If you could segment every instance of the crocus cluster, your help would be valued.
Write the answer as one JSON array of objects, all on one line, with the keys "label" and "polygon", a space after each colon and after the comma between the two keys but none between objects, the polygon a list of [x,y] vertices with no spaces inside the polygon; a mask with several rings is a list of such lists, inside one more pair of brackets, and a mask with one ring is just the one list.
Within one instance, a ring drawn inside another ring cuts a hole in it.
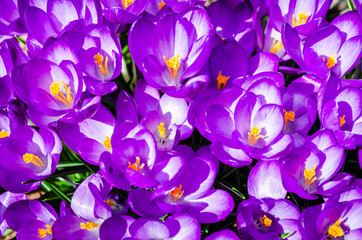
[{"label": "crocus cluster", "polygon": [[[362,239],[362,181],[358,177],[362,168],[362,39],[361,0],[347,0],[350,10],[333,18],[329,12],[333,0],[218,0],[214,1],[194,0],[42,0],[3,0],[0,9],[0,238],[9,229],[17,232],[17,239],[93,240],[128,239],[142,240],[153,239],[200,240],[232,239],[257,240],[266,239],[313,240]],[[39,200],[27,196],[33,191],[42,193]]]}]

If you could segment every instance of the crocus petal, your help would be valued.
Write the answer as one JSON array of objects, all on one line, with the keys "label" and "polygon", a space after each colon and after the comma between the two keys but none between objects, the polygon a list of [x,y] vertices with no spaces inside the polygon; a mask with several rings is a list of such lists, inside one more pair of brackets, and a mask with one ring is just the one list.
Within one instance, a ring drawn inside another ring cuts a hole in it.
[{"label": "crocus petal", "polygon": [[249,195],[258,198],[275,198],[273,199],[285,198],[287,192],[284,188],[282,183],[281,170],[281,164],[277,161],[259,161],[255,167],[251,171],[248,178],[248,191]]}]

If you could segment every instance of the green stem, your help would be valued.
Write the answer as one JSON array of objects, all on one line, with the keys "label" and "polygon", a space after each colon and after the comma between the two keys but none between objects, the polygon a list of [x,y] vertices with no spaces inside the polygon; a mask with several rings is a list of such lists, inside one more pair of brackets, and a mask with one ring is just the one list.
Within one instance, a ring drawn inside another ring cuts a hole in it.
[{"label": "green stem", "polygon": [[42,187],[48,192],[52,191],[54,193],[61,199],[66,203],[69,205],[70,205],[71,201],[69,197],[57,188],[56,186],[45,180],[43,180],[41,184]]},{"label": "green stem", "polygon": [[347,4],[349,9],[352,11],[352,10],[356,10],[355,4],[354,4],[353,0],[347,0]]},{"label": "green stem", "polygon": [[80,162],[61,162],[59,163],[58,164],[56,168],[58,169],[63,168],[68,168],[75,167],[84,166],[84,163]]}]

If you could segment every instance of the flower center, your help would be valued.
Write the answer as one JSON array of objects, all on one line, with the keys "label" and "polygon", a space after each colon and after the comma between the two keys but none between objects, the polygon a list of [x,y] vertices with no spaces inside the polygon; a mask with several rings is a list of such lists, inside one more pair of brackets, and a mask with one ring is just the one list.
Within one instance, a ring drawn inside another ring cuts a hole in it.
[{"label": "flower center", "polygon": [[111,139],[107,136],[106,135],[106,140],[104,141],[103,142],[104,147],[108,149],[112,150],[111,141]]},{"label": "flower center", "polygon": [[164,124],[162,121],[158,126],[157,128],[158,128],[159,133],[160,137],[165,138],[166,136]]},{"label": "flower center", "polygon": [[98,51],[98,54],[94,55],[95,63],[97,63],[100,71],[101,73],[102,74],[107,76],[111,74],[109,73],[107,68],[108,62],[108,57],[105,58],[104,65],[103,63],[103,59],[104,59],[103,55],[101,55]]},{"label": "flower center", "polygon": [[165,3],[166,2],[164,2],[161,0],[162,1],[158,4],[159,6],[159,10],[160,10],[164,7]]},{"label": "flower center", "polygon": [[345,122],[345,116],[344,114],[341,118],[340,116],[340,127],[341,127],[345,124],[346,120]]},{"label": "flower center", "polygon": [[106,202],[110,207],[114,206],[115,204],[114,200],[110,199],[107,199]]},{"label": "flower center", "polygon": [[228,77],[221,75],[221,71],[220,71],[217,78],[217,87],[220,91],[221,90],[226,86],[227,81],[230,77],[230,76]]},{"label": "flower center", "polygon": [[122,0],[122,4],[124,8],[125,9],[130,6],[130,5],[134,3],[134,0]]},{"label": "flower center", "polygon": [[306,169],[308,168],[306,166],[305,169],[304,174],[305,178],[306,186],[308,187],[317,179],[315,175],[315,168],[316,168],[315,164],[311,170]]},{"label": "flower center", "polygon": [[170,58],[168,61],[165,56],[163,57],[170,73],[170,77],[172,81],[175,77],[177,80],[177,71],[180,66],[180,64],[179,55]]},{"label": "flower center", "polygon": [[248,134],[249,145],[253,146],[257,141],[260,137],[262,137],[260,134],[259,136],[260,130],[258,127],[253,127],[249,133]]},{"label": "flower center", "polygon": [[128,164],[128,168],[132,169],[139,172],[141,171],[145,164],[143,162],[140,166],[140,158],[138,157],[136,157],[136,162],[132,164],[129,161]]},{"label": "flower center", "polygon": [[[329,57],[328,57],[327,61],[326,66],[330,69],[335,66],[335,65],[337,62],[337,60],[336,55],[338,54],[334,54],[333,56]],[[326,61],[324,56],[323,59],[324,63]]]},{"label": "flower center", "polygon": [[275,39],[274,39],[270,49],[270,52],[276,54],[282,47],[283,49],[283,44],[281,40]]},{"label": "flower center", "polygon": [[48,234],[52,235],[52,231],[51,227],[53,226],[50,225],[46,225],[47,229],[40,229],[39,227],[38,231],[39,237],[42,238],[46,237],[46,234]]},{"label": "flower center", "polygon": [[308,13],[299,13],[297,18],[296,20],[294,13],[292,17],[293,18],[292,21],[293,27],[299,26],[305,24],[308,19],[310,15],[310,13],[306,14]]},{"label": "flower center", "polygon": [[272,222],[272,220],[267,217],[266,216],[265,214],[261,219],[260,217],[260,220],[261,224],[267,227],[270,227]]},{"label": "flower center", "polygon": [[295,119],[295,113],[292,111],[290,111],[288,112],[283,109],[284,115],[284,129],[286,129],[286,125],[288,121],[294,121]]},{"label": "flower center", "polygon": [[29,163],[31,162],[35,165],[40,166],[44,166],[44,165],[38,156],[37,156],[33,154],[25,153],[23,156],[23,161],[24,159],[25,163]]},{"label": "flower center", "polygon": [[0,138],[10,137],[9,136],[11,135],[9,133],[3,130],[0,132]]},{"label": "flower center", "polygon": [[84,229],[91,230],[95,228],[97,228],[101,225],[99,224],[87,221],[86,223],[80,223],[81,229]]},{"label": "flower center", "polygon": [[341,218],[339,218],[334,224],[329,227],[328,231],[328,235],[333,237],[335,238],[344,236],[344,234],[342,228],[340,226]]},{"label": "flower center", "polygon": [[175,203],[177,199],[178,199],[183,196],[184,191],[181,191],[182,186],[180,183],[180,185],[170,192],[170,194],[172,198],[173,203]]},{"label": "flower center", "polygon": [[60,84],[59,82],[54,82],[50,85],[50,89],[51,93],[56,99],[65,104],[66,107],[70,107],[74,100],[73,99],[70,92],[70,87],[66,87],[68,86],[62,81],[61,82],[65,90],[66,96],[62,93],[61,89]]}]

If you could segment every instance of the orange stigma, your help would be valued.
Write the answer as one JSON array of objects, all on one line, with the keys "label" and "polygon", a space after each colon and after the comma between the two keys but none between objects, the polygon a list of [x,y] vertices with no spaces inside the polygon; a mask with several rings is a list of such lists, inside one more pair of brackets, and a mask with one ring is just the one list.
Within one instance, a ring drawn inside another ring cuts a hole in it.
[{"label": "orange stigma", "polygon": [[158,128],[159,133],[160,137],[165,138],[166,136],[164,124],[162,121],[158,126],[157,128]]},{"label": "orange stigma", "polygon": [[341,118],[340,116],[340,127],[341,127],[345,124],[346,120],[345,122],[345,116],[344,114]]},{"label": "orange stigma", "polygon": [[217,78],[217,87],[220,91],[221,90],[226,86],[227,81],[230,77],[230,76],[228,77],[221,75],[221,71],[220,71]]},{"label": "orange stigma", "polygon": [[122,4],[125,10],[126,9],[130,6],[130,5],[134,3],[134,0],[122,0]]},{"label": "orange stigma", "polygon": [[84,229],[91,230],[95,228],[97,228],[101,225],[99,224],[87,221],[86,223],[80,223],[81,229]]},{"label": "orange stigma", "polygon": [[316,168],[315,164],[311,170],[306,169],[308,168],[306,166],[305,169],[304,174],[305,178],[306,186],[308,187],[317,179],[315,175],[315,168]]},{"label": "orange stigma", "polygon": [[[337,60],[336,55],[338,54],[334,54],[332,57],[328,57],[327,61],[326,66],[330,69],[335,66],[336,62],[337,64]],[[323,59],[324,63],[326,61],[324,56]]]},{"label": "orange stigma", "polygon": [[178,199],[183,196],[184,191],[181,191],[182,186],[181,184],[169,193],[171,195],[173,203],[175,203],[177,199]]},{"label": "orange stigma", "polygon": [[110,199],[107,199],[106,201],[107,205],[109,205],[111,207],[115,205],[115,204],[114,200]]},{"label": "orange stigma", "polygon": [[105,61],[103,65],[103,59],[104,59],[103,55],[101,55],[98,51],[98,54],[94,55],[95,63],[97,63],[100,71],[101,73],[102,74],[107,76],[111,74],[109,73],[107,68],[108,62],[108,57],[105,58]]},{"label": "orange stigma", "polygon": [[333,237],[335,238],[344,236],[344,234],[342,228],[340,227],[341,219],[340,217],[334,224],[329,227],[328,231],[328,235]]},{"label": "orange stigma", "polygon": [[140,158],[138,157],[136,157],[136,162],[132,164],[129,161],[128,164],[128,168],[131,169],[132,169],[139,172],[142,170],[145,164],[143,162],[140,166]]},{"label": "orange stigma", "polygon": [[159,10],[160,10],[164,7],[165,3],[166,2],[164,2],[161,0],[162,1],[158,4],[159,6]]},{"label": "orange stigma", "polygon": [[175,77],[177,80],[177,71],[180,66],[179,54],[175,57],[171,57],[168,61],[165,56],[163,57],[168,69],[170,73],[171,82]]},{"label": "orange stigma", "polygon": [[256,143],[259,138],[263,136],[259,135],[260,131],[261,130],[257,127],[253,127],[249,133],[248,134],[249,145],[252,146]]},{"label": "orange stigma", "polygon": [[23,156],[23,161],[24,159],[25,163],[29,163],[31,162],[35,165],[40,166],[44,166],[44,165],[38,156],[37,156],[33,154],[25,153]]},{"label": "orange stigma", "polygon": [[267,215],[265,215],[261,218],[260,219],[261,224],[267,227],[270,227],[272,222],[273,221],[265,216]]},{"label": "orange stigma", "polygon": [[62,81],[61,82],[63,87],[65,91],[66,97],[61,90],[60,83],[58,82],[53,82],[50,86],[50,91],[51,93],[56,99],[65,104],[66,107],[70,107],[74,100],[73,99],[70,92],[70,87],[66,87],[68,86]]},{"label": "orange stigma", "polygon": [[295,119],[295,113],[292,111],[286,112],[283,108],[284,116],[284,129],[286,129],[286,125],[288,121],[294,121]]},{"label": "orange stigma", "polygon": [[9,133],[4,130],[3,129],[0,133],[0,138],[2,138],[9,137],[11,135]]},{"label": "orange stigma", "polygon": [[38,231],[39,237],[42,238],[46,237],[46,234],[48,234],[52,235],[52,231],[51,227],[53,226],[50,225],[46,225],[47,229],[40,229],[39,227]]},{"label": "orange stigma", "polygon": [[308,13],[299,13],[298,16],[298,18],[296,19],[294,14],[293,13],[292,19],[292,23],[293,27],[300,26],[300,25],[304,25],[307,21],[310,15],[310,13],[306,14]]},{"label": "orange stigma", "polygon": [[104,147],[112,151],[111,140],[108,136],[106,136],[106,140],[104,141],[103,142]]},{"label": "orange stigma", "polygon": [[272,53],[276,54],[279,50],[283,48],[283,44],[281,40],[274,39],[270,49],[270,53]]}]

